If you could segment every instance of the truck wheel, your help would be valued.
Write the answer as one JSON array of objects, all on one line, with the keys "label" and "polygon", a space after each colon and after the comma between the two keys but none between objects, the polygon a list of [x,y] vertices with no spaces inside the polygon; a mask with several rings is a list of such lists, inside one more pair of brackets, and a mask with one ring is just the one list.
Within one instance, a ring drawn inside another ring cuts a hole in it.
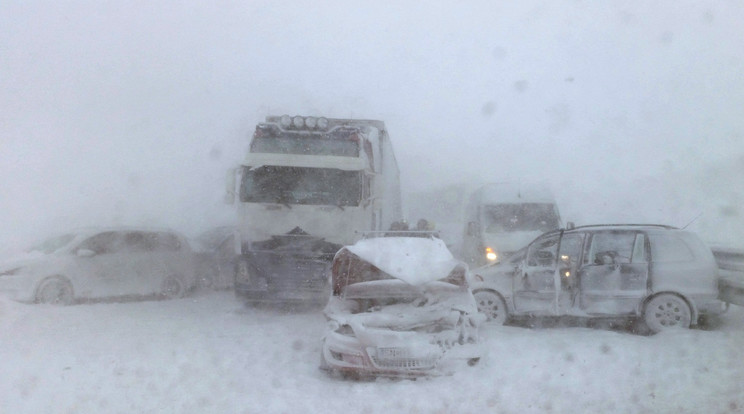
[{"label": "truck wheel", "polygon": [[681,328],[689,328],[691,323],[691,310],[685,300],[678,296],[673,294],[661,294],[654,297],[647,302],[644,307],[644,322],[653,333],[656,333],[667,330]]},{"label": "truck wheel", "polygon": [[477,306],[479,311],[487,316],[487,322],[502,325],[505,323],[508,318],[508,313],[505,301],[503,299],[499,294],[491,290],[480,290],[473,293],[477,304]]}]

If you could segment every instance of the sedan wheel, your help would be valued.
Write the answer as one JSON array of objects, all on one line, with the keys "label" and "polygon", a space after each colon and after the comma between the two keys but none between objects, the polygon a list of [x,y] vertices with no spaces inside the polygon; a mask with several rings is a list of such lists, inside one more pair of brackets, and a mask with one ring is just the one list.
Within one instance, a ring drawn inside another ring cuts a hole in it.
[{"label": "sedan wheel", "polygon": [[644,310],[644,320],[649,329],[655,333],[671,329],[682,328],[689,328],[691,323],[691,309],[681,297],[670,294],[663,294],[653,298],[646,303]]},{"label": "sedan wheel", "polygon": [[508,315],[505,301],[495,292],[487,290],[474,291],[474,295],[477,305],[479,311],[487,316],[487,321],[493,323],[501,325],[506,322]]},{"label": "sedan wheel", "polygon": [[41,286],[38,289],[36,297],[36,302],[38,303],[60,305],[68,305],[72,304],[74,298],[72,286],[65,280],[57,278],[53,278],[43,282]]},{"label": "sedan wheel", "polygon": [[165,297],[170,299],[182,297],[184,292],[183,285],[180,279],[174,276],[170,276],[164,280],[162,284],[161,292]]}]

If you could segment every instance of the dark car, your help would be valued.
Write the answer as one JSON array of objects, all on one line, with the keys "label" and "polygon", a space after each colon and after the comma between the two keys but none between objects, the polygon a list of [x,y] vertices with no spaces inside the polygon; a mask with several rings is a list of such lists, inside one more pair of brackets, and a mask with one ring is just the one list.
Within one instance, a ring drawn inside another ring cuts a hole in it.
[{"label": "dark car", "polygon": [[724,312],[725,306],[718,298],[718,270],[711,250],[693,233],[671,227],[658,225],[594,225],[550,232],[538,237],[522,251],[506,262],[483,267],[475,270],[482,280],[474,285],[473,289],[480,311],[485,313],[492,322],[503,323],[511,318],[551,316],[575,316],[589,318],[640,318],[653,333],[673,328],[687,328],[698,323],[701,316]]}]

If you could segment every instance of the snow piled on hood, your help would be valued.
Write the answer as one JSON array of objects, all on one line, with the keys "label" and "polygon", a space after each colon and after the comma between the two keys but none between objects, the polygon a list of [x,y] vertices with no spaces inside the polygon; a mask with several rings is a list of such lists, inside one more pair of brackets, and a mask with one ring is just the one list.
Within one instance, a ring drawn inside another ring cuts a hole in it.
[{"label": "snow piled on hood", "polygon": [[435,238],[409,237],[382,237],[362,240],[351,246],[346,246],[347,250],[392,276],[412,285],[418,285],[446,278],[455,267],[462,262],[455,259],[442,240]]}]

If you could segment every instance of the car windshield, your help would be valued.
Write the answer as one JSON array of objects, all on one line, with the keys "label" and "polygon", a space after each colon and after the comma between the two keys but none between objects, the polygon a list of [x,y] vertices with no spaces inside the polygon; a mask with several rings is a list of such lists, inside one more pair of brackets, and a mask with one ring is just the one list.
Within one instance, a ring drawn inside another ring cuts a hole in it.
[{"label": "car windshield", "polygon": [[75,234],[66,234],[59,236],[48,239],[34,246],[29,249],[30,252],[40,252],[46,254],[51,254],[62,249],[62,248],[66,246],[75,238]]},{"label": "car windshield", "polygon": [[240,196],[242,202],[255,202],[306,205],[358,206],[361,200],[362,184],[361,172],[326,168],[315,168],[272,166],[263,166],[256,168],[244,167]]},{"label": "car windshield", "polygon": [[483,213],[486,233],[493,233],[512,232],[521,231],[539,231],[543,232],[555,229],[559,227],[559,219],[557,215],[553,204],[545,203],[521,203],[517,204],[501,204],[486,206]]}]

